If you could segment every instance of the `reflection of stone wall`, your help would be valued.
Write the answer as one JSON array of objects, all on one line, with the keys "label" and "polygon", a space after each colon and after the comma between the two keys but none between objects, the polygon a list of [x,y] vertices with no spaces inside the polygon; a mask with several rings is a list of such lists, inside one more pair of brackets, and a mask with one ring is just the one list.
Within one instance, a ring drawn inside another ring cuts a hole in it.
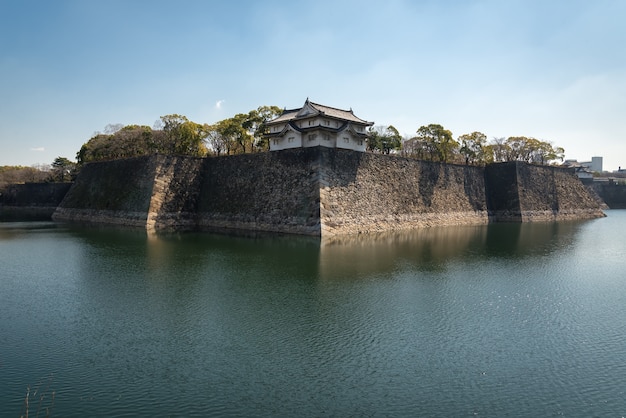
[{"label": "reflection of stone wall", "polygon": [[27,183],[10,185],[0,192],[0,220],[40,220],[50,220],[53,213],[71,186],[71,183]]},{"label": "reflection of stone wall", "polygon": [[486,168],[442,164],[368,153],[318,147],[205,159],[165,156],[154,156],[86,165],[53,217],[58,220],[83,221],[138,226],[154,229],[178,229],[268,231],[324,236],[399,230],[438,225],[484,224],[495,214],[495,220],[536,220],[601,216],[602,212],[575,176],[564,170],[520,164],[500,164]]}]

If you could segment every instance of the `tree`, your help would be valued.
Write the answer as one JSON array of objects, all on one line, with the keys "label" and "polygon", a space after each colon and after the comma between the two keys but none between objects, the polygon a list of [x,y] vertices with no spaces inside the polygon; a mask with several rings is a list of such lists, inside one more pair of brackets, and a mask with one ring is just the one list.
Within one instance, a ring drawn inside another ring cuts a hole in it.
[{"label": "tree", "polygon": [[507,146],[507,161],[521,161],[530,162],[530,156],[535,145],[535,140],[531,138],[521,136],[519,137],[511,137],[507,138],[505,142]]},{"label": "tree", "polygon": [[163,130],[166,134],[167,142],[166,146],[168,153],[181,155],[198,156],[206,156],[207,150],[203,142],[206,137],[205,126],[188,120],[185,116],[174,114],[162,116],[161,119],[163,126]]},{"label": "tree", "polygon": [[269,144],[265,136],[267,132],[266,123],[282,114],[282,109],[276,106],[260,106],[255,110],[251,110],[247,115],[247,117],[242,126],[253,136],[252,150],[265,151],[269,149]]},{"label": "tree", "polygon": [[487,139],[486,135],[480,132],[473,132],[470,134],[461,135],[458,139],[460,146],[459,152],[465,159],[465,164],[485,164],[486,161],[484,148],[487,144]]},{"label": "tree", "polygon": [[107,124],[104,129],[104,133],[107,134],[113,134],[124,128],[124,125],[119,123],[115,123],[117,124]]},{"label": "tree", "polygon": [[206,141],[210,149],[218,155],[224,152],[228,155],[259,151],[268,149],[269,145],[264,137],[266,133],[266,123],[270,120],[281,114],[282,110],[276,106],[260,106],[260,107],[247,113],[241,113],[227,119],[222,120],[212,125],[206,125]]},{"label": "tree", "polygon": [[163,139],[162,131],[153,131],[149,126],[129,125],[118,130],[113,134],[97,134],[81,147],[76,156],[79,165],[90,162],[134,157],[162,151],[166,143]]},{"label": "tree", "polygon": [[550,142],[544,141],[538,141],[537,148],[533,152],[531,158],[532,162],[538,163],[544,165],[548,164],[552,161],[563,161],[565,152],[562,147],[554,147]]},{"label": "tree", "polygon": [[518,136],[506,138],[494,138],[493,142],[484,148],[490,148],[493,155],[493,162],[514,161],[523,161],[528,163],[547,164],[556,160],[563,160],[565,150],[561,147],[554,147],[549,141],[542,141],[531,137]]},{"label": "tree", "polygon": [[429,145],[430,160],[444,162],[449,162],[457,149],[459,145],[453,138],[451,131],[447,130],[442,126],[437,124],[431,124],[427,126],[422,126],[418,129],[416,138],[420,141],[423,141]]},{"label": "tree", "polygon": [[484,145],[482,149],[483,150],[484,160],[484,164],[491,164],[495,162],[494,157],[494,148],[493,144],[487,143],[489,144]]},{"label": "tree", "polygon": [[52,167],[52,171],[51,175],[52,179],[56,181],[63,182],[70,181],[72,178],[77,164],[64,157],[57,157],[51,165]]},{"label": "tree", "polygon": [[239,114],[234,117],[220,121],[210,127],[211,131],[207,136],[211,141],[211,145],[214,151],[219,153],[224,150],[227,155],[242,153],[246,152],[247,145],[252,146],[253,136],[242,126],[246,119],[247,115],[243,114]]},{"label": "tree", "polygon": [[493,158],[493,162],[502,162],[507,161],[507,156],[509,155],[508,146],[505,142],[505,138],[501,137],[493,139],[490,145],[491,150]]},{"label": "tree", "polygon": [[0,166],[0,191],[9,184],[19,184],[29,182],[42,182],[49,178],[50,173],[49,172],[50,167],[47,165],[41,165],[39,166],[32,166],[28,167],[22,166]]},{"label": "tree", "polygon": [[222,134],[220,124],[216,123],[217,124],[209,125],[205,126],[207,137],[204,139],[208,146],[206,147],[211,151],[213,151],[218,157],[227,150],[226,138]]},{"label": "tree", "polygon": [[384,154],[388,154],[393,150],[397,150],[401,148],[402,144],[402,138],[397,129],[393,125],[385,126],[378,125],[370,128],[368,132],[368,138],[367,149],[373,152],[379,152]]}]

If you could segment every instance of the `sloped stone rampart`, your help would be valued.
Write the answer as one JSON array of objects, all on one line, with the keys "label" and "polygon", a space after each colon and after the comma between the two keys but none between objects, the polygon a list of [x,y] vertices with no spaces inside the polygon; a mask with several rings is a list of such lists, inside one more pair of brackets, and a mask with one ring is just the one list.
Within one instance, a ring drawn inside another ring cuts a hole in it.
[{"label": "sloped stone rampart", "polygon": [[607,182],[593,182],[588,187],[592,189],[606,204],[611,209],[626,209],[626,184],[619,184],[612,180]]},{"label": "sloped stone rampart", "polygon": [[328,235],[378,232],[392,230],[409,229],[439,225],[483,224],[488,222],[488,213],[486,205],[483,169],[479,167],[462,166],[421,161],[392,156],[329,150],[322,154],[326,162],[322,165],[321,204],[321,216],[323,233]]},{"label": "sloped stone rampart", "polygon": [[603,216],[598,204],[572,173],[562,169],[515,164],[494,165],[486,168],[435,163],[390,156],[319,147],[204,159],[160,155],[86,165],[54,215],[54,219],[135,226],[156,229],[234,230],[291,233],[319,236],[368,233],[443,225],[484,224],[490,221],[517,221],[575,219]]},{"label": "sloped stone rampart", "polygon": [[78,177],[53,215],[53,220],[78,222],[111,224],[140,227],[146,226],[155,178],[156,168],[163,158],[159,156],[152,156],[87,164],[81,171]]},{"label": "sloped stone rampart", "polygon": [[54,212],[70,188],[72,183],[59,183],[52,182],[48,183],[35,183],[15,184],[11,185],[0,191],[0,221],[19,220],[50,220]]},{"label": "sloped stone rampart", "polygon": [[570,169],[548,166],[531,165],[519,162],[510,162],[490,165],[486,168],[485,175],[489,209],[494,221],[507,222],[554,221],[577,219],[595,218],[604,216],[599,203],[589,192]]},{"label": "sloped stone rampart", "polygon": [[320,235],[318,159],[319,155],[318,149],[294,149],[294,150],[213,158],[208,159],[203,169],[203,177],[198,206],[198,228],[203,229],[240,229],[252,231],[266,231],[292,233],[311,235]]},{"label": "sloped stone rampart", "polygon": [[198,208],[199,194],[201,189],[203,169],[206,160],[201,158],[185,158],[166,156],[159,156],[156,165],[146,225],[148,229],[163,229],[167,230],[174,229],[180,230],[185,229],[195,229]]}]

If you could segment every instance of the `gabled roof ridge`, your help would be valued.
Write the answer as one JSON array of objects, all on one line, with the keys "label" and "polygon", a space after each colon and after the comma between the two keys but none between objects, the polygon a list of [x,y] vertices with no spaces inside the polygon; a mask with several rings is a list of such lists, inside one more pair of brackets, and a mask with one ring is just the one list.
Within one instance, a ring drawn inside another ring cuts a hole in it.
[{"label": "gabled roof ridge", "polygon": [[[288,121],[295,119],[314,117],[316,114],[335,119],[345,120],[370,126],[375,123],[367,121],[356,116],[351,108],[347,110],[312,102],[307,97],[307,99],[302,107],[288,110],[285,108],[279,116],[272,120],[267,122],[268,125],[271,125]],[[301,114],[306,107],[313,113],[306,113]]]},{"label": "gabled roof ridge", "polygon": [[315,107],[319,106],[330,109],[344,112],[348,112],[353,114],[353,111],[351,107],[350,110],[343,109],[325,105],[318,103],[313,102],[307,99],[308,103],[314,106]]},{"label": "gabled roof ridge", "polygon": [[287,109],[285,108],[281,114],[282,115],[289,113],[297,112],[302,109],[301,108],[289,109]]}]

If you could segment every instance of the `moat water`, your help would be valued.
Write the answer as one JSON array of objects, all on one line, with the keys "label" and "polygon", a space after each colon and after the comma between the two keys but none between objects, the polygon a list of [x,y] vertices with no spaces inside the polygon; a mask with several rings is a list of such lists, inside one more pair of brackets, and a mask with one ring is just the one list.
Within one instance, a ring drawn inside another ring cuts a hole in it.
[{"label": "moat water", "polygon": [[408,233],[352,238],[329,242],[299,237],[235,237],[207,234],[148,235],[139,231],[74,227],[49,223],[0,223],[0,417],[25,416],[27,393],[29,415],[73,417],[116,416],[477,416],[595,416],[618,417],[626,415],[626,211],[613,210],[603,219],[573,222],[435,228]]}]

